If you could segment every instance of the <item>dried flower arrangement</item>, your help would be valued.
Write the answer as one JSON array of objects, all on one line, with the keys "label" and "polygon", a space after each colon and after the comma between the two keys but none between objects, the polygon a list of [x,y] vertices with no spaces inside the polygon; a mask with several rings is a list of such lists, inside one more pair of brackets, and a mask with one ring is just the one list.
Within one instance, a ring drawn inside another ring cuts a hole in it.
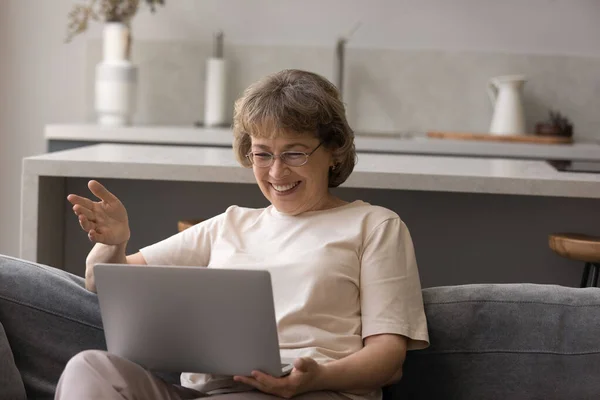
[{"label": "dried flower arrangement", "polygon": [[[70,42],[76,35],[84,32],[87,28],[90,20],[102,22],[120,22],[128,24],[137,12],[139,4],[141,0],[88,0],[86,4],[76,4],[68,15],[69,22],[66,42]],[[164,0],[144,0],[150,8],[151,12],[155,12],[157,4],[164,5]]]},{"label": "dried flower arrangement", "polygon": [[535,130],[537,135],[544,136],[550,136],[573,137],[573,125],[571,121],[567,118],[557,111],[549,110],[549,118],[547,121],[539,122],[536,125]]}]

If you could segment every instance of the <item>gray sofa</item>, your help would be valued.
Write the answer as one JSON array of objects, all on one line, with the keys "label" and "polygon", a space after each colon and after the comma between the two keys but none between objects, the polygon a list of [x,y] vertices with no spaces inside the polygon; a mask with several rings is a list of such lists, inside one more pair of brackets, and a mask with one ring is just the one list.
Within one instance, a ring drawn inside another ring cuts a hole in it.
[{"label": "gray sofa", "polygon": [[[423,289],[431,342],[429,349],[407,353],[402,382],[384,389],[384,399],[512,399],[600,399],[600,288],[584,289],[545,285],[519,284],[498,284],[494,285],[469,285]],[[70,325],[84,321],[83,314],[72,320],[65,319],[62,332],[44,331],[44,318],[49,317],[47,309],[31,316],[29,327],[36,326],[36,332],[15,332],[16,327],[23,325],[23,315],[18,312],[34,291],[41,291],[44,286],[51,285],[60,293],[68,292],[74,295],[89,308],[87,314],[93,315],[96,304],[92,295],[82,287],[82,280],[55,270],[0,255],[0,400],[23,400],[25,388],[29,399],[50,399],[58,376],[66,359],[84,349],[105,347],[99,320],[85,320],[92,333],[81,336],[69,336]],[[70,345],[59,352],[48,344],[62,339]],[[44,278],[33,284],[27,281],[35,274]],[[48,296],[42,296],[47,305],[59,301]],[[6,300],[8,292],[22,298]],[[28,349],[29,355],[20,354],[18,349]],[[45,304],[29,305],[42,310]],[[168,379],[177,379],[177,375],[171,375]],[[51,366],[42,369],[41,364]]]},{"label": "gray sofa", "polygon": [[423,290],[431,344],[425,351],[408,352],[402,382],[385,389],[385,397],[392,399],[514,399],[600,399],[600,288],[579,289],[548,285],[518,284],[472,285],[430,288]]}]

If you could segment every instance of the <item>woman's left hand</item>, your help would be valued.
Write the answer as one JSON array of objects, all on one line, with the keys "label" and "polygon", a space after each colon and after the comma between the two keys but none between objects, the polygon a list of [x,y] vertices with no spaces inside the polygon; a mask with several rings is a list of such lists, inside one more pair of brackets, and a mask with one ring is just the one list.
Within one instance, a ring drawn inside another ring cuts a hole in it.
[{"label": "woman's left hand", "polygon": [[294,360],[294,368],[288,376],[277,378],[259,371],[253,371],[251,377],[237,376],[233,377],[235,381],[244,383],[253,387],[263,392],[288,399],[299,394],[313,390],[314,383],[321,372],[321,366],[314,360],[310,358],[305,357]]}]

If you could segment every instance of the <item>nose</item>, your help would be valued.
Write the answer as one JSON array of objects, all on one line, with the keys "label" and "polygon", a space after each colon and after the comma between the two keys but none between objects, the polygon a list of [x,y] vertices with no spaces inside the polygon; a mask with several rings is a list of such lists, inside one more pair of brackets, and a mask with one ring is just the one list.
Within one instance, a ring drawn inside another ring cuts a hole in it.
[{"label": "nose", "polygon": [[271,177],[277,180],[289,175],[290,171],[288,167],[281,159],[281,158],[278,157],[274,159],[274,163],[271,165],[269,173]]}]

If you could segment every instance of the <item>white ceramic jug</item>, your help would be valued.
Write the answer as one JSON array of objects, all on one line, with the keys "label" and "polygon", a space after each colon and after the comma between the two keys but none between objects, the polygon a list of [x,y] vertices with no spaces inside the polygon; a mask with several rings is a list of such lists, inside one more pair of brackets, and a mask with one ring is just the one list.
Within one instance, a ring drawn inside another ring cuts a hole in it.
[{"label": "white ceramic jug", "polygon": [[490,128],[490,133],[496,135],[519,135],[526,134],[525,118],[522,101],[522,89],[526,80],[524,76],[520,75],[506,75],[492,78],[489,83],[488,90],[494,109],[492,120]]}]

